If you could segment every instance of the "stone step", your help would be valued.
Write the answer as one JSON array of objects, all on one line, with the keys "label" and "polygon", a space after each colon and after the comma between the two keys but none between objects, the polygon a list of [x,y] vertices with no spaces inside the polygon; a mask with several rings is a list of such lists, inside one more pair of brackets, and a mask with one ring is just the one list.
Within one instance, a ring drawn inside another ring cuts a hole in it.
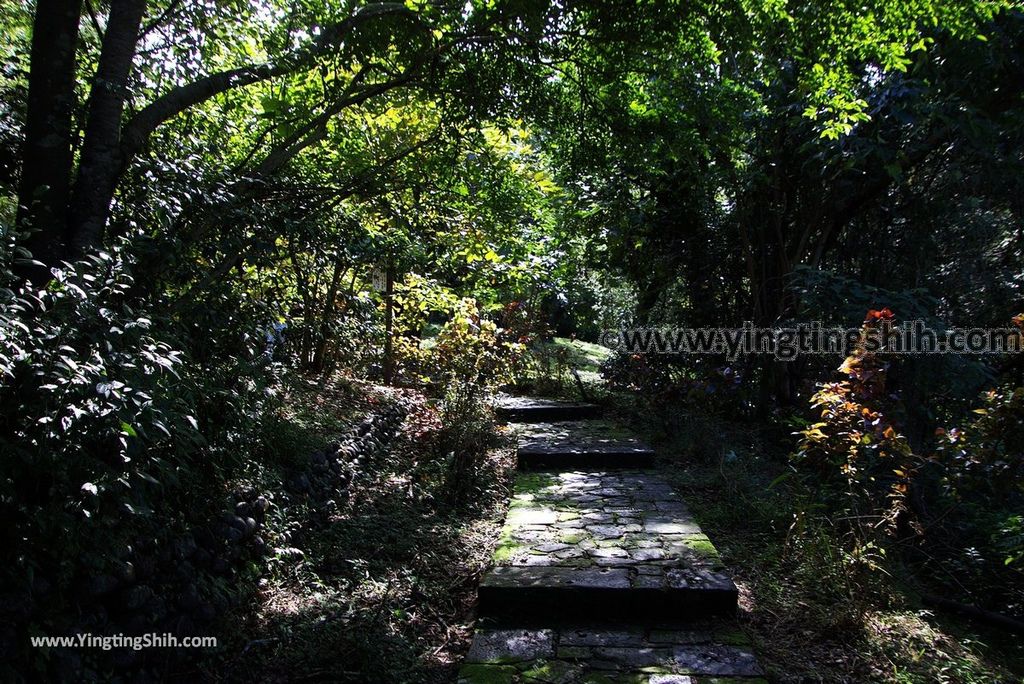
[{"label": "stone step", "polygon": [[519,477],[494,559],[495,567],[482,580],[479,590],[479,628],[458,680],[464,684],[521,684],[540,682],[582,682],[666,684],[699,684],[764,681],[756,660],[731,618],[737,608],[737,590],[710,541],[703,533],[678,495],[659,474],[648,470],[654,455],[649,447],[609,422],[585,419],[597,414],[597,407],[542,400],[505,398],[498,405],[518,443]]},{"label": "stone step", "polygon": [[518,467],[522,470],[552,470],[629,468],[634,469],[651,467],[654,461],[654,451],[641,441],[630,436],[612,423],[599,420],[541,422],[514,426],[518,441]]},{"label": "stone step", "polygon": [[667,684],[700,684],[738,679],[746,684],[765,681],[744,634],[727,622],[704,622],[653,624],[572,624],[543,628],[515,626],[489,627],[478,630],[458,680],[460,684],[521,684],[540,682],[581,682]]},{"label": "stone step", "polygon": [[495,411],[499,418],[507,422],[520,422],[524,423],[548,421],[579,420],[599,417],[601,413],[601,407],[592,404],[525,397],[500,396],[494,401]]},{"label": "stone step", "polygon": [[[556,614],[590,619],[605,616],[618,619],[630,617],[649,619],[735,613],[738,591],[729,578],[719,573],[673,569],[662,570],[653,566],[640,566],[640,572],[633,568],[604,568],[510,567],[497,568],[486,576],[479,588],[478,598],[480,614],[511,616],[527,618]],[[652,574],[643,573],[650,568]]]},{"label": "stone step", "polygon": [[626,444],[582,445],[562,444],[529,444],[519,446],[517,453],[517,467],[521,470],[562,470],[589,467],[607,469],[622,468],[636,469],[651,467],[654,461],[654,452],[646,447]]},{"label": "stone step", "polygon": [[735,612],[737,596],[736,586],[722,571],[720,558],[675,491],[657,474],[641,471],[569,471],[557,473],[523,473],[517,478],[513,500],[494,557],[496,567],[483,578],[479,590],[479,613],[485,617],[549,618],[567,619],[600,617],[611,620],[694,617]]}]

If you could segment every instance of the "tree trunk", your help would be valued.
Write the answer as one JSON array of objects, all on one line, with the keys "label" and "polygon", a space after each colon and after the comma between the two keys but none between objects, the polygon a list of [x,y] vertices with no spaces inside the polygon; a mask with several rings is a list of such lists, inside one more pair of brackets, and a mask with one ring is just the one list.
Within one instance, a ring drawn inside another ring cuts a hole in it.
[{"label": "tree trunk", "polygon": [[129,93],[128,84],[147,0],[112,0],[97,71],[91,88],[85,134],[78,172],[71,201],[70,227],[71,251],[76,255],[101,244],[112,197],[125,162],[120,150],[122,116],[124,105]]},{"label": "tree trunk", "polygon": [[331,335],[331,325],[334,319],[335,307],[341,276],[344,270],[341,256],[336,256],[333,265],[334,269],[321,316],[317,341],[317,346],[312,358],[312,370],[319,372],[324,370],[326,365],[327,352]]},{"label": "tree trunk", "polygon": [[31,232],[22,243],[43,266],[18,266],[18,276],[41,285],[50,279],[49,268],[64,257],[67,240],[67,213],[72,165],[73,115],[76,104],[75,87],[76,56],[82,0],[38,0],[34,19],[30,58],[29,87],[25,124],[17,223],[19,230]]},{"label": "tree trunk", "polygon": [[395,372],[394,344],[393,340],[394,332],[394,265],[392,260],[389,256],[386,268],[385,301],[385,343],[383,367],[384,384],[389,386],[393,384]]}]

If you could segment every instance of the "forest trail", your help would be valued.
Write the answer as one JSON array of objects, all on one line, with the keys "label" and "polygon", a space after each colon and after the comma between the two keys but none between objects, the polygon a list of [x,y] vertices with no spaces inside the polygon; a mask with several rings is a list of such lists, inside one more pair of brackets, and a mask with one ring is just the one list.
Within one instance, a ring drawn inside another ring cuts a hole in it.
[{"label": "forest trail", "polygon": [[459,677],[460,684],[600,682],[604,683],[699,684],[709,678],[753,682],[763,673],[735,621],[737,591],[709,538],[701,531],[684,502],[656,470],[653,450],[612,422],[600,420],[598,406],[512,397],[499,402],[498,413],[509,422],[518,439],[518,473],[511,505],[494,557],[494,567],[482,580],[479,591],[479,618],[473,644]]}]

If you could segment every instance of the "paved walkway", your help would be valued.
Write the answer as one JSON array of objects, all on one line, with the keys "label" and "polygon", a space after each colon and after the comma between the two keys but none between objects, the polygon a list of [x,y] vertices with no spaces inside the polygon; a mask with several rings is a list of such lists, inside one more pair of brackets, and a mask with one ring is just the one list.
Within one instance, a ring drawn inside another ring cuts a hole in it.
[{"label": "paved walkway", "polygon": [[495,566],[480,583],[478,630],[458,680],[465,684],[570,683],[698,684],[736,680],[751,684],[762,673],[734,619],[737,594],[734,583],[723,571],[717,552],[674,490],[653,469],[653,451],[614,424],[598,420],[595,406],[516,398],[499,403],[499,413],[512,422],[519,441],[519,473],[512,502],[494,557]]}]

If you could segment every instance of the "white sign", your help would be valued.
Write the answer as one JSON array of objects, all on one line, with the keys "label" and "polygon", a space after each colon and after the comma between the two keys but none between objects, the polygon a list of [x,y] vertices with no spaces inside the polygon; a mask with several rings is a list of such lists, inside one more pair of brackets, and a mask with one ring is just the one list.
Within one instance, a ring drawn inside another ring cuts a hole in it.
[{"label": "white sign", "polygon": [[386,292],[387,276],[386,270],[379,267],[375,267],[372,273],[372,285],[375,290],[379,292]]}]

